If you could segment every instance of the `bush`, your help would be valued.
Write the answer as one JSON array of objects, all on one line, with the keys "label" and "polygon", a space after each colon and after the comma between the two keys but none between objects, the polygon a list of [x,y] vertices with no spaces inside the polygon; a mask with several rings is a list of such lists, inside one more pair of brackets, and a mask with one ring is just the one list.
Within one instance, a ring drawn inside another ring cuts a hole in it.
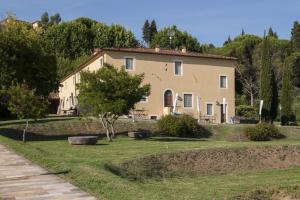
[{"label": "bush", "polygon": [[272,138],[281,138],[282,136],[282,135],[279,131],[274,125],[267,123],[262,123],[255,125],[256,126],[247,127],[245,132],[247,137],[251,140],[254,141],[266,141],[271,139]]},{"label": "bush", "polygon": [[257,113],[254,107],[253,107],[246,105],[240,105],[236,107],[236,111],[238,116],[240,116],[244,117],[248,119],[255,119],[257,117]]},{"label": "bush", "polygon": [[168,134],[169,136],[182,137],[194,137],[199,136],[200,128],[200,127],[197,122],[197,120],[192,117],[188,115],[178,115],[180,116],[167,115],[158,120],[158,126],[161,132]]}]

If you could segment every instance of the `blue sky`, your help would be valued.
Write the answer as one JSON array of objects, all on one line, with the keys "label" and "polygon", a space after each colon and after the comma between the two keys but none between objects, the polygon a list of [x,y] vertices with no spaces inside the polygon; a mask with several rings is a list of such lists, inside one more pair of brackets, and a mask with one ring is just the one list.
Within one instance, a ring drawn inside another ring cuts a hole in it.
[{"label": "blue sky", "polygon": [[63,20],[66,21],[83,16],[89,17],[109,24],[115,23],[123,25],[134,32],[139,40],[141,37],[141,27],[146,19],[155,19],[159,28],[166,26],[175,24],[181,29],[187,31],[197,38],[200,43],[212,43],[219,46],[226,40],[229,35],[233,37],[241,33],[242,28],[247,33],[262,35],[265,29],[271,26],[276,31],[280,38],[289,39],[292,25],[295,20],[300,20],[300,0],[199,0],[0,0],[0,17],[4,18],[7,12],[12,12],[20,19],[28,21],[34,21],[40,18],[41,14],[46,10],[50,15],[59,12]]}]

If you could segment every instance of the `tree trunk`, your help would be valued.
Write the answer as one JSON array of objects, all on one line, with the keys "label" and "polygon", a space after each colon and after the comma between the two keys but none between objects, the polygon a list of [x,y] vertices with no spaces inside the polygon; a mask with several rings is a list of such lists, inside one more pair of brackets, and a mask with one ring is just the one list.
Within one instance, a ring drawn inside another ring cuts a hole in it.
[{"label": "tree trunk", "polygon": [[26,143],[26,133],[28,126],[28,118],[26,121],[26,125],[23,131],[23,139],[22,137],[23,143]]},{"label": "tree trunk", "polygon": [[115,137],[115,133],[114,126],[113,124],[110,124],[111,131],[113,139]]},{"label": "tree trunk", "polygon": [[250,104],[251,102],[251,107],[255,106],[254,105],[254,95],[252,91],[250,94],[250,102],[251,100]]},{"label": "tree trunk", "polygon": [[111,142],[112,142],[112,138],[110,133],[109,130],[108,122],[105,122],[106,133],[108,141]]}]

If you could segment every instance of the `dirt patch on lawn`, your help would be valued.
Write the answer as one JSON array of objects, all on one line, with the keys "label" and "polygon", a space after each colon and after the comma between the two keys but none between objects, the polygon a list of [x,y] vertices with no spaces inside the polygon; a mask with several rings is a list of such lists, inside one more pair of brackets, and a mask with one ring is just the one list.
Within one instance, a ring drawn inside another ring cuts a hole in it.
[{"label": "dirt patch on lawn", "polygon": [[258,189],[248,192],[242,194],[235,197],[234,199],[237,200],[283,200],[299,200],[300,198],[300,187],[298,186],[295,186],[291,187],[285,187],[266,189]]},{"label": "dirt patch on lawn", "polygon": [[300,146],[293,145],[289,146],[271,146],[259,147],[223,149],[225,148],[198,150],[147,156],[142,158],[127,161],[117,166],[113,165],[106,165],[107,169],[119,175],[136,179],[141,179],[149,177],[167,177],[176,175],[187,174],[225,174],[235,172],[270,169],[285,168],[297,165],[300,165]]}]

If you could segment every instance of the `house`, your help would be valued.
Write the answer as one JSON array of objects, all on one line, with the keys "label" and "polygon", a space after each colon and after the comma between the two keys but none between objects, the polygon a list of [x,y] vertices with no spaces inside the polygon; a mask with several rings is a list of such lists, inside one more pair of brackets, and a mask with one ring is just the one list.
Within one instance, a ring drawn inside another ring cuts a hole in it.
[{"label": "house", "polygon": [[150,83],[151,87],[151,94],[147,97],[145,96],[136,106],[132,116],[151,119],[157,119],[164,115],[172,113],[179,114],[189,114],[198,119],[204,122],[223,123],[228,123],[235,114],[235,70],[236,58],[201,53],[189,52],[184,48],[181,50],[169,50],[157,48],[153,49],[147,48],[112,48],[96,49],[89,59],[85,62],[76,70],[60,81],[59,95],[60,99],[59,114],[67,113],[71,110],[77,108],[77,97],[79,92],[76,88],[76,84],[80,81],[80,72],[83,70],[97,70],[103,66],[103,63],[108,63],[118,68],[124,67],[126,71],[131,74],[138,74],[145,73],[144,83]]}]

